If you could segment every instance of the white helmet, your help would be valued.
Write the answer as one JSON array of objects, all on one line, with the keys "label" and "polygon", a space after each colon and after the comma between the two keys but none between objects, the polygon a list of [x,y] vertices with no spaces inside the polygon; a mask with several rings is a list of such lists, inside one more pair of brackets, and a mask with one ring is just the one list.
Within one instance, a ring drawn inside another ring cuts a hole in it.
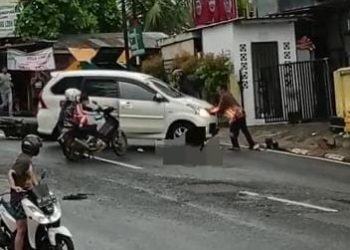
[{"label": "white helmet", "polygon": [[79,89],[72,88],[70,88],[66,90],[65,93],[66,100],[74,102],[75,101],[77,101],[81,94],[81,91],[77,90]]}]

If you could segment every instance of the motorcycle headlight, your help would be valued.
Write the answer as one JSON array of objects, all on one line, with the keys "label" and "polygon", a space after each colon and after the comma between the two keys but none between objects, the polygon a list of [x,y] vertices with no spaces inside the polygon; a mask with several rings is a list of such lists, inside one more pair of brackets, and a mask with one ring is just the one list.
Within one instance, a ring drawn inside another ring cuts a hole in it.
[{"label": "motorcycle headlight", "polygon": [[33,206],[27,206],[27,207],[31,212],[32,213],[34,218],[31,218],[38,221],[42,224],[46,224],[50,222],[49,221],[47,218],[37,207]]}]

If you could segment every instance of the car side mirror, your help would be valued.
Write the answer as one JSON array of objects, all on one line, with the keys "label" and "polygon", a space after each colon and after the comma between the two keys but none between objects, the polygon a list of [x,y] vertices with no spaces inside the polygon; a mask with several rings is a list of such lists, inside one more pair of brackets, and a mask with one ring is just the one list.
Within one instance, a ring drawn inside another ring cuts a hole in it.
[{"label": "car side mirror", "polygon": [[154,101],[159,102],[163,102],[164,100],[164,98],[161,94],[157,93],[156,93],[154,97]]}]

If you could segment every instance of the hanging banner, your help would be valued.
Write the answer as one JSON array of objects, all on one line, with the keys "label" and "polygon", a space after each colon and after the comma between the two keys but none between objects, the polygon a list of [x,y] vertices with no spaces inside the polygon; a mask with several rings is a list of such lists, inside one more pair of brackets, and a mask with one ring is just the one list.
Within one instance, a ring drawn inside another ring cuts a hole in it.
[{"label": "hanging banner", "polygon": [[195,25],[196,27],[203,26],[229,20],[235,19],[238,17],[237,6],[236,0],[193,0],[194,6],[193,10],[194,10],[193,17],[194,15]]},{"label": "hanging banner", "polygon": [[11,37],[15,36],[15,25],[17,17],[19,13],[17,7],[16,9],[16,4],[9,4],[5,5],[0,5],[0,38],[4,38]]},{"label": "hanging banner", "polygon": [[55,70],[55,63],[53,49],[50,48],[30,53],[26,53],[18,50],[8,49],[7,54],[7,66],[9,70],[26,71],[40,71]]}]

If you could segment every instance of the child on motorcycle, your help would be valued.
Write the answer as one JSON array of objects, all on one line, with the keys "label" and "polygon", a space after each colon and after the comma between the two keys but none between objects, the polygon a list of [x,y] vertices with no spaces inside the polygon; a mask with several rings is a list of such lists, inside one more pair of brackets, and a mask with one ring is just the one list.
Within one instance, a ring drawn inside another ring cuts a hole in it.
[{"label": "child on motorcycle", "polygon": [[11,196],[10,200],[11,206],[14,211],[14,216],[16,220],[17,231],[15,241],[15,250],[24,250],[24,242],[26,234],[27,228],[26,220],[26,216],[21,203],[22,199],[26,193],[34,187],[32,186],[38,185],[38,181],[35,175],[32,164],[32,158],[38,155],[42,146],[41,140],[38,136],[34,135],[27,135],[22,141],[22,152],[17,158],[11,169],[9,171],[8,177],[11,190],[10,195]]}]

